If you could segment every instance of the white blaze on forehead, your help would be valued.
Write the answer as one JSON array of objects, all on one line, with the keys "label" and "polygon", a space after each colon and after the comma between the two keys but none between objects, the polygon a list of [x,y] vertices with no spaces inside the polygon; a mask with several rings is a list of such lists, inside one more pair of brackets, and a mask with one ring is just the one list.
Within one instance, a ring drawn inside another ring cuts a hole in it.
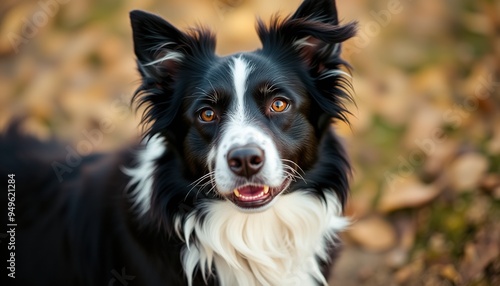
[{"label": "white blaze on forehead", "polygon": [[250,71],[251,73],[251,68],[247,62],[240,57],[234,59],[231,69],[233,80],[234,89],[236,97],[236,109],[233,115],[237,117],[242,121],[244,121],[245,117],[244,98],[247,87],[247,82]]},{"label": "white blaze on forehead", "polygon": [[215,184],[218,192],[223,194],[227,194],[232,192],[234,188],[238,187],[237,183],[242,184],[242,179],[233,173],[230,169],[227,162],[227,155],[231,148],[248,144],[253,144],[265,151],[265,161],[261,170],[254,179],[266,185],[273,187],[277,187],[281,185],[284,179],[284,174],[277,148],[272,136],[259,127],[249,108],[245,104],[245,96],[248,89],[248,80],[251,75],[253,68],[249,60],[238,55],[229,61],[232,81],[233,97],[231,105],[227,111],[227,116],[224,120],[221,131],[221,139],[212,150],[207,158],[207,165],[214,166],[213,171]]}]

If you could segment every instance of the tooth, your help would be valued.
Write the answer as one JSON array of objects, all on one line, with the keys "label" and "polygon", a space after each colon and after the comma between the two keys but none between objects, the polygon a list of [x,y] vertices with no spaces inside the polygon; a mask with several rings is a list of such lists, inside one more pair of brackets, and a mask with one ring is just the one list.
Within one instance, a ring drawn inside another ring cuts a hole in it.
[{"label": "tooth", "polygon": [[264,189],[263,194],[267,194],[269,191],[269,186],[264,186]]},{"label": "tooth", "polygon": [[241,196],[238,190],[236,189],[234,189],[233,193],[234,191],[234,193],[237,197],[241,197]]}]

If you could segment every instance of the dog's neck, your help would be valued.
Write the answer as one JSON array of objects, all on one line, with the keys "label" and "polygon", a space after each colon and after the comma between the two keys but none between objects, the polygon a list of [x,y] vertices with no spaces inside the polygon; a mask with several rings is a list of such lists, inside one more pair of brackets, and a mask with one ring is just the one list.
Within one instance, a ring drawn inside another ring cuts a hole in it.
[{"label": "dog's neck", "polygon": [[[275,205],[261,213],[242,213],[227,201],[211,201],[206,203],[201,212],[194,212],[187,216],[176,220],[177,232],[186,243],[182,256],[182,262],[190,286],[197,267],[206,281],[211,275],[215,275],[221,286],[238,285],[242,286],[265,285],[315,285],[319,283],[327,285],[326,279],[321,272],[319,260],[328,261],[328,246],[338,233],[348,225],[348,220],[341,216],[341,205],[333,192],[327,192],[325,202],[303,190],[280,196]],[[213,268],[217,273],[211,273]]]}]

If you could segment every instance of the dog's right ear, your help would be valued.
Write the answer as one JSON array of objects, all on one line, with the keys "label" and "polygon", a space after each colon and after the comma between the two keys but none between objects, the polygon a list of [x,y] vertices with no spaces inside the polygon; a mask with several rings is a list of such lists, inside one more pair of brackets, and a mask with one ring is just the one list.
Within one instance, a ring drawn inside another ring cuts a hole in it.
[{"label": "dog's right ear", "polygon": [[139,10],[130,11],[130,18],[133,32],[134,50],[137,58],[139,70],[143,77],[154,80],[157,83],[174,75],[178,67],[186,57],[192,56],[197,53],[196,49],[201,46],[202,41],[205,49],[215,51],[215,41],[212,35],[206,31],[193,29],[194,33],[188,34],[181,31],[159,16]]},{"label": "dog's right ear", "polygon": [[142,84],[135,93],[133,100],[137,100],[138,106],[145,105],[146,109],[142,119],[143,123],[155,122],[143,136],[147,137],[169,129],[180,107],[181,95],[176,95],[174,86],[180,76],[182,66],[199,62],[204,62],[197,59],[210,57],[215,55],[215,36],[205,29],[192,29],[187,33],[182,32],[160,17],[143,11],[135,10],[130,12],[130,16],[133,33],[134,50],[137,58],[138,68],[143,78]]},{"label": "dog's right ear", "polygon": [[137,58],[138,68],[142,76],[151,80],[159,81],[163,78],[168,77],[174,72],[179,63],[183,60],[184,56],[182,52],[182,43],[186,43],[186,35],[177,29],[172,25],[160,17],[140,10],[135,10],[130,12],[130,17],[133,33],[134,50]]}]

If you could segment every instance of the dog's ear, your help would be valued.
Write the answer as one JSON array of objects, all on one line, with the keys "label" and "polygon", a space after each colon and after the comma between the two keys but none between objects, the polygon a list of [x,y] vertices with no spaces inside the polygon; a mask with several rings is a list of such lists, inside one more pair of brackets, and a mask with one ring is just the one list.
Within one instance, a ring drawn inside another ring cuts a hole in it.
[{"label": "dog's ear", "polygon": [[[321,65],[322,61],[326,61],[331,57],[339,57],[341,50],[339,41],[337,40],[344,41],[344,39],[325,39],[319,38],[324,32],[317,34],[310,30],[310,35],[306,35],[302,38],[296,38],[293,44],[294,47],[300,52],[303,59],[315,72],[321,73],[325,67]],[[335,0],[305,0],[302,4],[290,18],[290,22],[294,22],[307,21],[313,23],[318,23],[318,29],[322,22],[325,29],[328,26],[332,26],[336,27],[339,24]],[[347,32],[351,32],[349,31],[342,31],[342,33]]]},{"label": "dog's ear", "polygon": [[343,65],[348,67],[347,63],[340,58],[341,48],[341,43],[355,35],[357,23],[353,22],[340,26],[334,0],[305,0],[293,15],[283,20],[275,17],[268,27],[259,20],[258,27],[258,33],[262,43],[264,52],[268,51],[271,53],[277,49],[283,53],[291,53],[297,55],[302,64],[308,71],[308,75],[313,81],[316,86],[307,88],[320,110],[313,110],[313,116],[315,121],[322,126],[332,118],[346,120],[345,114],[346,110],[341,102],[343,98],[350,98],[348,93],[344,90],[350,84],[342,77],[347,74],[339,68]]},{"label": "dog's ear", "polygon": [[291,17],[293,19],[312,19],[316,21],[319,21],[336,25],[338,24],[338,18],[335,0],[305,0],[297,10]]},{"label": "dog's ear", "polygon": [[130,11],[130,17],[133,33],[134,50],[137,58],[138,68],[143,78],[142,83],[133,98],[139,100],[139,106],[144,104],[147,108],[143,118],[143,123],[156,122],[149,129],[145,136],[166,130],[174,120],[180,105],[181,97],[176,95],[174,86],[178,77],[182,66],[198,62],[197,59],[215,56],[215,36],[205,29],[191,29],[188,33],[182,32],[159,16],[139,10]]},{"label": "dog's ear", "polygon": [[196,33],[187,34],[179,30],[171,24],[159,16],[139,10],[130,11],[130,16],[133,33],[134,50],[138,61],[139,69],[142,75],[151,79],[159,81],[174,74],[178,66],[187,57],[195,55],[199,47],[201,42],[208,42],[208,46],[204,47],[213,52],[215,49],[215,42],[211,34],[201,30],[194,30]]}]

